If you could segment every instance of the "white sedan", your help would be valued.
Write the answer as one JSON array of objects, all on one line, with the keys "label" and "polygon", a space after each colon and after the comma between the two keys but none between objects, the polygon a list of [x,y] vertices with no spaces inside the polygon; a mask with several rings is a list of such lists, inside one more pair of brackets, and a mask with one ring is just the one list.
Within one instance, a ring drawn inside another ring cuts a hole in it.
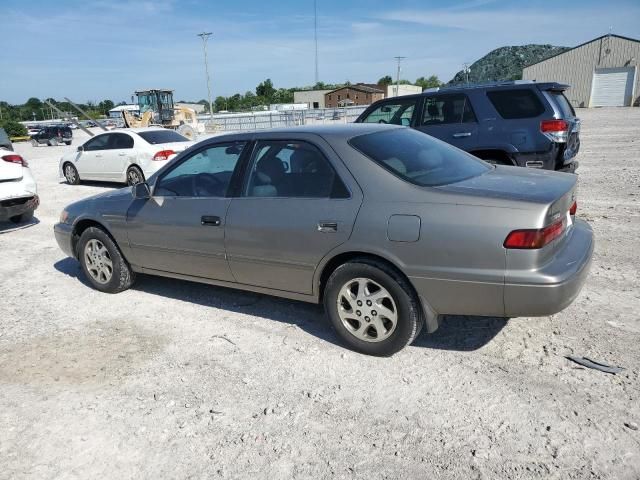
[{"label": "white sedan", "polygon": [[39,206],[39,198],[37,194],[37,186],[26,161],[19,155],[10,150],[0,147],[0,221],[10,220],[15,223],[20,223],[29,221],[33,216],[34,210]]},{"label": "white sedan", "polygon": [[82,180],[119,182],[133,185],[144,181],[163,166],[177,154],[195,143],[172,130],[157,127],[153,128],[120,129],[94,136],[74,151],[64,155],[60,161],[59,168],[60,176],[65,178],[69,184],[77,184]]}]

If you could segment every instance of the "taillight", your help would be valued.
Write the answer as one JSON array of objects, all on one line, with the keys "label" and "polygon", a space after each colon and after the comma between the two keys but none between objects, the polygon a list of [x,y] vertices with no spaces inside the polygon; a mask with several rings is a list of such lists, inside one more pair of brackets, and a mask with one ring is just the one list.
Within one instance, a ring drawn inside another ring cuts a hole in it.
[{"label": "taillight", "polygon": [[538,249],[543,247],[550,243],[561,235],[564,231],[567,219],[563,218],[546,227],[539,229],[525,229],[512,231],[505,240],[503,246],[509,249]]},{"label": "taillight", "polygon": [[152,159],[152,160],[159,161],[163,161],[168,159],[171,155],[175,155],[176,153],[175,151],[171,150],[164,150],[157,152]]},{"label": "taillight", "polygon": [[553,120],[545,120],[541,121],[540,126],[540,130],[542,133],[553,141],[561,143],[566,143],[568,137],[569,125],[565,120],[551,119]]},{"label": "taillight", "polygon": [[569,212],[571,216],[575,216],[575,215],[577,211],[577,201],[574,201],[570,208]]},{"label": "taillight", "polygon": [[20,164],[25,167],[27,167],[28,163],[24,158],[19,155],[15,154],[9,154],[11,155],[6,155],[2,156],[2,160],[6,162]]}]

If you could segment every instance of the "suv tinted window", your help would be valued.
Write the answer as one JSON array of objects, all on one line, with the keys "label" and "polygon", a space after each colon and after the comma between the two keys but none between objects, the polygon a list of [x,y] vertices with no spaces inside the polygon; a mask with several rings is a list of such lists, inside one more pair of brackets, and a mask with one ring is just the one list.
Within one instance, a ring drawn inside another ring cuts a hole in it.
[{"label": "suv tinted window", "polygon": [[410,125],[412,116],[415,108],[416,99],[401,101],[400,100],[385,102],[381,104],[367,115],[362,121],[364,123],[377,123],[394,124],[408,126]]},{"label": "suv tinted window", "polygon": [[487,92],[487,96],[501,117],[505,119],[513,119],[532,118],[541,115],[545,110],[544,106],[536,94],[531,89],[509,89],[507,90],[496,90]]},{"label": "suv tinted window", "polygon": [[466,95],[459,94],[457,95],[443,95],[426,98],[422,123],[424,125],[452,124],[457,123],[475,122],[476,118],[469,101]]},{"label": "suv tinted window", "polygon": [[325,156],[314,146],[304,142],[268,141],[259,141],[256,146],[250,175],[245,196],[254,197],[336,198],[346,198],[350,195]]},{"label": "suv tinted window", "polygon": [[364,135],[351,139],[349,143],[354,147],[377,163],[397,176],[409,182],[422,186],[438,186],[457,182],[480,175],[490,170],[490,166],[475,157],[423,133],[410,129],[395,129]]},{"label": "suv tinted window", "polygon": [[186,142],[190,140],[183,136],[172,130],[167,129],[163,130],[155,130],[151,131],[135,132],[147,142],[154,145],[159,144],[179,142]]}]

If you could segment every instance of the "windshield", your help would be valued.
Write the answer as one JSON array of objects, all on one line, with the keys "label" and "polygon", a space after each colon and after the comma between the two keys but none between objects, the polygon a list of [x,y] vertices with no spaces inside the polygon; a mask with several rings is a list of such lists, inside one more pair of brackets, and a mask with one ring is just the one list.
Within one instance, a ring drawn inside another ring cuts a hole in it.
[{"label": "windshield", "polygon": [[438,186],[462,181],[482,174],[492,169],[489,165],[473,156],[421,132],[406,128],[397,128],[390,130],[363,135],[349,140],[351,145],[380,165],[406,181],[422,186]]},{"label": "windshield", "polygon": [[154,145],[159,144],[181,142],[186,142],[190,141],[190,140],[174,131],[167,129],[162,130],[155,130],[151,131],[135,132],[142,138],[149,143]]}]

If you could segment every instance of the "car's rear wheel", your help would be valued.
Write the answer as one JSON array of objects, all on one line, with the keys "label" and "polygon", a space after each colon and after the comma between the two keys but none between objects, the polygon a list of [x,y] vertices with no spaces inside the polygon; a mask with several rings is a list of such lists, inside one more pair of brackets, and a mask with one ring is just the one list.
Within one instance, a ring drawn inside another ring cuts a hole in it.
[{"label": "car's rear wheel", "polygon": [[72,141],[65,141],[64,143],[67,145],[71,145],[72,143]]},{"label": "car's rear wheel", "polygon": [[91,285],[98,290],[109,293],[117,293],[127,289],[132,285],[135,279],[135,275],[115,243],[107,233],[98,227],[89,227],[82,234],[79,241],[77,254],[83,270]]},{"label": "car's rear wheel", "polygon": [[72,185],[76,185],[80,183],[80,178],[77,169],[70,163],[65,163],[63,169],[63,173],[67,183]]},{"label": "car's rear wheel", "polygon": [[363,258],[343,264],[332,273],[326,285],[324,299],[325,309],[334,328],[339,336],[350,348],[366,354],[380,356],[389,356],[399,351],[412,342],[421,330],[423,319],[419,302],[411,286],[404,277],[392,268],[381,262]]},{"label": "car's rear wheel", "polygon": [[34,215],[34,211],[30,209],[30,211],[25,212],[20,215],[17,215],[10,218],[11,222],[18,224],[22,223],[26,223],[32,219]]},{"label": "car's rear wheel", "polygon": [[142,171],[139,167],[135,166],[131,166],[127,171],[127,185],[132,186],[141,183],[145,181],[144,175]]}]

